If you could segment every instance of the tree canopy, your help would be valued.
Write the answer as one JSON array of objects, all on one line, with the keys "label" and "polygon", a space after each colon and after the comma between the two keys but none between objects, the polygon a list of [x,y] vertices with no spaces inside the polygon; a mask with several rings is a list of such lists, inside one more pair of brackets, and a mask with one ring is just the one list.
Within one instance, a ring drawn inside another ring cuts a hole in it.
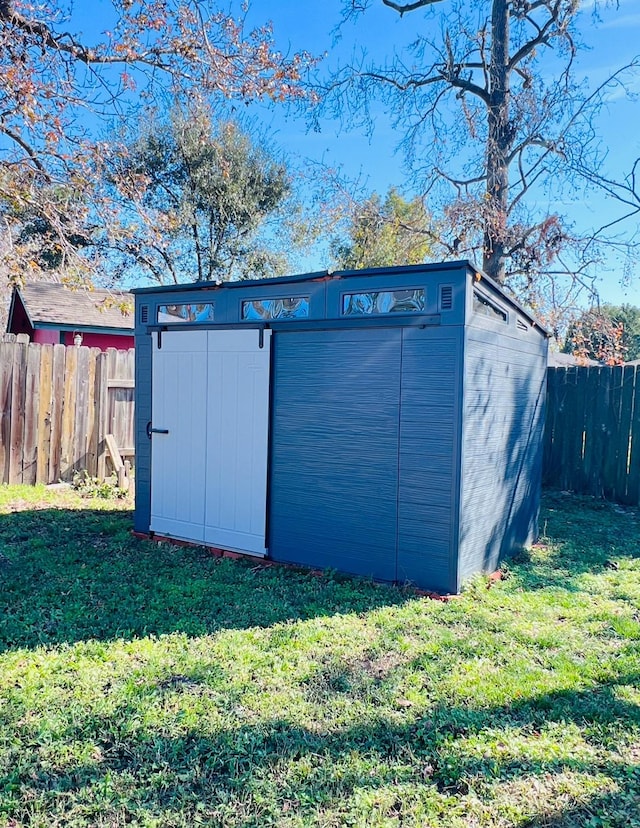
[{"label": "tree canopy", "polygon": [[168,118],[145,118],[138,135],[126,143],[116,143],[106,157],[103,176],[110,186],[113,201],[119,206],[117,221],[109,229],[105,246],[113,252],[120,271],[143,272],[159,283],[270,276],[280,272],[286,259],[282,226],[278,237],[279,249],[275,249],[268,236],[268,220],[280,216],[291,191],[291,180],[284,164],[255,142],[234,121],[213,119],[207,107],[201,104],[187,107],[174,106]]},{"label": "tree canopy", "polygon": [[94,189],[96,162],[103,150],[95,138],[95,123],[130,119],[141,101],[148,106],[160,97],[185,93],[248,100],[259,98],[282,100],[303,95],[300,77],[310,60],[306,53],[285,57],[275,48],[269,26],[244,32],[243,23],[220,11],[216,2],[185,0],[113,0],[100,10],[111,15],[111,27],[95,42],[88,42],[73,32],[71,10],[62,0],[0,0],[0,90],[3,102],[0,112],[0,208],[11,242],[3,251],[3,265],[11,279],[38,272],[41,262],[33,254],[33,244],[25,244],[25,220],[39,223],[67,273],[83,267],[77,244],[94,222],[110,221],[108,204],[97,208],[78,198],[72,211],[61,193],[65,188],[86,195]]},{"label": "tree canopy", "polygon": [[566,353],[573,353],[580,357],[593,359],[608,364],[615,364],[640,359],[640,308],[627,304],[617,306],[606,304],[598,307],[593,307],[581,313],[575,321],[569,326],[562,350]]},{"label": "tree canopy", "polygon": [[335,266],[344,269],[352,269],[423,263],[432,251],[434,236],[430,217],[421,199],[417,197],[407,201],[395,189],[391,188],[383,200],[375,193],[361,201],[353,204],[349,212],[348,223],[344,237],[335,238],[331,246]]}]

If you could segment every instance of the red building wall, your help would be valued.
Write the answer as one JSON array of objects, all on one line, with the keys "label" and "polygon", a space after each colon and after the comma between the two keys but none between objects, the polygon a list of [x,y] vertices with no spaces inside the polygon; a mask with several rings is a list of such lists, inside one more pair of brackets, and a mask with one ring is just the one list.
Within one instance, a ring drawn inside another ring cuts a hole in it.
[{"label": "red building wall", "polygon": [[35,329],[32,336],[32,341],[41,344],[60,344],[60,334],[58,330],[48,329]]},{"label": "red building wall", "polygon": [[[127,350],[134,347],[134,336],[92,333],[86,333],[82,332],[82,346],[98,348],[104,351],[111,347],[120,350]],[[68,331],[64,333],[64,344],[68,346],[74,345],[74,332]],[[57,331],[56,336],[60,337]]]}]

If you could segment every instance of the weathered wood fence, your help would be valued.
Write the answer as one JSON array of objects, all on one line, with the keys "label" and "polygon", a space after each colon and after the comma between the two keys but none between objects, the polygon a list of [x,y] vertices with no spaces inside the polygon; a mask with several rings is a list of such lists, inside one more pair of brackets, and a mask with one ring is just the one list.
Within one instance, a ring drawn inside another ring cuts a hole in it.
[{"label": "weathered wood fence", "polygon": [[51,483],[72,479],[74,472],[86,469],[90,475],[104,478],[108,470],[105,436],[112,433],[122,455],[133,455],[134,352],[111,349],[105,353],[95,348],[37,344],[11,341],[5,336],[0,344],[0,483]]},{"label": "weathered wood fence", "polygon": [[544,459],[544,484],[633,505],[640,503],[640,366],[617,367],[577,367],[548,369],[548,388]]},{"label": "weathered wood fence", "polygon": [[[133,457],[134,371],[134,350],[124,351],[32,344],[13,340],[5,335],[0,337],[0,483],[52,483],[73,478],[74,472],[86,469],[89,475],[104,478],[110,471],[106,436],[112,433],[122,456]],[[544,484],[629,504],[640,504],[640,366],[549,368],[544,455]]]}]

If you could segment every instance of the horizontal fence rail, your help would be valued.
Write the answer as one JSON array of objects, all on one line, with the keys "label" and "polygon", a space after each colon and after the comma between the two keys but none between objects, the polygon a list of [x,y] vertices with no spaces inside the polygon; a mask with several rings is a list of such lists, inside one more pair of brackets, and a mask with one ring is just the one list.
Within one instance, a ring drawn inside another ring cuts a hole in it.
[{"label": "horizontal fence rail", "polygon": [[0,344],[0,483],[52,483],[71,480],[76,471],[86,470],[90,476],[104,478],[107,472],[106,434],[113,434],[117,445],[127,454],[133,454],[134,374],[134,352],[111,349],[105,352],[95,348],[27,343],[3,338]]},{"label": "horizontal fence rail", "polygon": [[636,505],[640,502],[640,367],[633,366],[615,367],[577,367],[548,369],[548,389],[544,457],[544,485],[592,495],[625,504]]}]

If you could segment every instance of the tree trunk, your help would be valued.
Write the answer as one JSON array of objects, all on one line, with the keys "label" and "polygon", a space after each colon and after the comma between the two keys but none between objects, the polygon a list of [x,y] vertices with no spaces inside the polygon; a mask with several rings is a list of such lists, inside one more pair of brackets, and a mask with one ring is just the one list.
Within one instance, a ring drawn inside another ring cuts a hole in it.
[{"label": "tree trunk", "polygon": [[484,238],[483,268],[487,275],[502,284],[505,278],[506,246],[505,232],[507,223],[509,179],[508,156],[512,141],[509,119],[509,100],[510,96],[509,81],[509,15],[508,0],[494,0],[492,10],[492,39],[489,71],[490,85],[488,112],[487,171],[487,197]]}]

